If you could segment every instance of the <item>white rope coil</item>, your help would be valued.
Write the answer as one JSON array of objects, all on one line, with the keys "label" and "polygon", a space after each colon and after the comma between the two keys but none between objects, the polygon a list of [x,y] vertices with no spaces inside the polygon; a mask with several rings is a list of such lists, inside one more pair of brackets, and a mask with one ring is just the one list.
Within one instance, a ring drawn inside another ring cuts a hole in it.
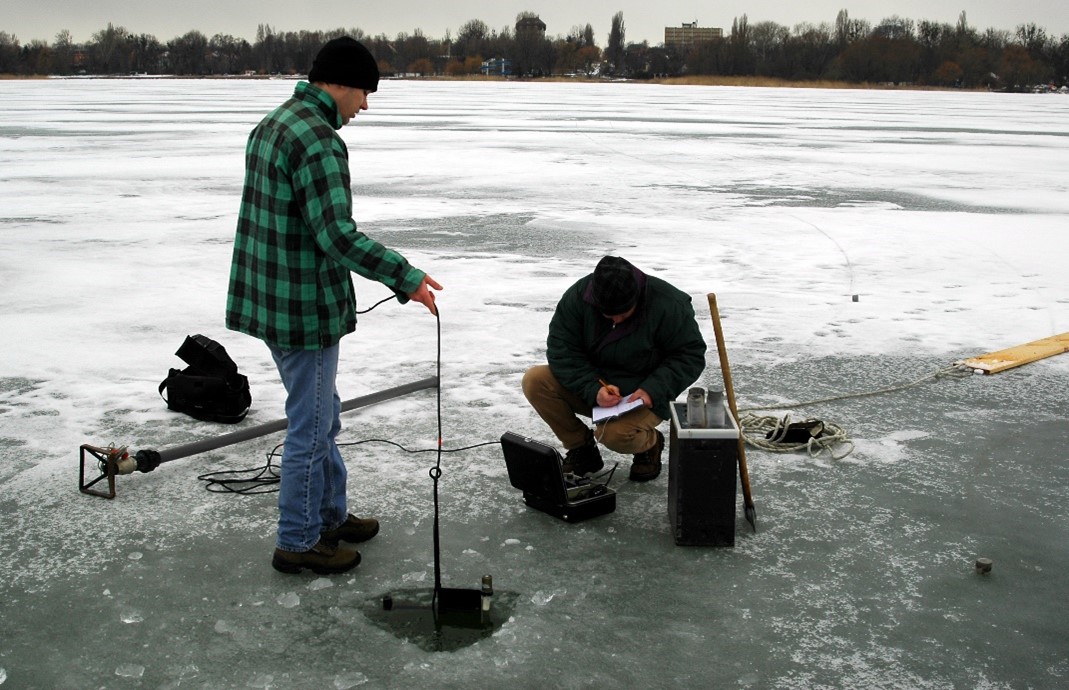
[{"label": "white rope coil", "polygon": [[[754,409],[760,411],[791,409],[824,403],[900,391],[916,386],[928,381],[947,377],[960,378],[972,375],[972,369],[957,363],[941,369],[910,382],[865,392],[840,395],[804,402],[739,409],[739,426],[746,443],[754,447],[771,452],[784,453],[806,450],[812,458],[826,452],[835,460],[843,459],[853,451],[854,444],[843,427],[826,421],[808,418],[801,423],[821,422],[823,431],[804,442],[787,442],[783,440],[791,423],[789,414],[783,418],[753,414]],[[835,450],[840,446],[847,446],[845,452]]]},{"label": "white rope coil", "polygon": [[[791,422],[790,414],[780,418],[769,416],[761,416],[748,413],[740,419],[740,427],[747,444],[766,451],[784,453],[806,450],[812,458],[826,452],[835,460],[843,459],[853,451],[854,445],[843,428],[833,423],[809,418],[802,421],[805,423],[820,422],[823,428],[819,435],[810,437],[806,442],[787,442],[783,440]],[[843,445],[848,446],[846,450],[837,452],[836,447]]]}]

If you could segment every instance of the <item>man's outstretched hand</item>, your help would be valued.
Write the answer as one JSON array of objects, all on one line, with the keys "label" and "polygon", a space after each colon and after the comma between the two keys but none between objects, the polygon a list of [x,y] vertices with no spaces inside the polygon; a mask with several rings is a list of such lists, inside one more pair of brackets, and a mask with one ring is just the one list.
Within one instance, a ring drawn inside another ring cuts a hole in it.
[{"label": "man's outstretched hand", "polygon": [[425,275],[419,286],[414,292],[408,293],[409,299],[422,304],[427,307],[431,313],[437,315],[437,308],[435,302],[435,296],[431,289],[442,291],[443,287],[429,275]]}]

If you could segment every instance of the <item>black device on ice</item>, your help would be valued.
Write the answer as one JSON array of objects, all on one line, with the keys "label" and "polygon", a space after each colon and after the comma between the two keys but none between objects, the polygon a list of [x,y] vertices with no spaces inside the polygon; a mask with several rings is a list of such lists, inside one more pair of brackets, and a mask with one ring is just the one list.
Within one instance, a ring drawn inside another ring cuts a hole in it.
[{"label": "black device on ice", "polygon": [[616,506],[616,492],[603,483],[596,482],[589,479],[563,475],[561,456],[556,449],[531,439],[507,431],[500,439],[511,485],[522,491],[525,503],[531,507],[569,522],[577,522],[614,511]]}]

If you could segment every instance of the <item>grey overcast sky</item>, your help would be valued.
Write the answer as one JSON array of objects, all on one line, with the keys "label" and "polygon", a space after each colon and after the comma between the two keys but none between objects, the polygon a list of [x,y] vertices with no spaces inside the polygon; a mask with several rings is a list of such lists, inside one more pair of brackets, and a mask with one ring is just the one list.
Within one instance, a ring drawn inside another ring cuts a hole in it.
[{"label": "grey overcast sky", "polygon": [[0,29],[25,44],[35,39],[52,43],[59,30],[69,30],[75,42],[87,41],[110,22],[135,34],[147,33],[164,42],[195,29],[208,36],[220,33],[254,41],[257,26],[263,22],[278,30],[321,30],[358,27],[370,35],[410,33],[419,28],[427,38],[441,39],[472,19],[480,19],[495,31],[514,24],[517,14],[525,10],[539,14],[551,36],[566,35],[572,27],[592,24],[598,44],[605,45],[613,14],[623,11],[626,41],[662,43],[664,27],[697,21],[699,26],[730,28],[734,18],[746,15],[750,23],[772,21],[791,28],[800,23],[833,23],[839,10],[846,9],[851,18],[877,23],[890,16],[955,24],[964,10],[969,25],[982,31],[991,28],[1012,31],[1020,24],[1035,23],[1055,38],[1069,33],[1069,0],[1033,0],[1025,3],[1012,0],[811,0],[787,3],[780,0],[525,0],[454,0],[371,2],[312,2],[293,0],[1,0],[0,5]]}]

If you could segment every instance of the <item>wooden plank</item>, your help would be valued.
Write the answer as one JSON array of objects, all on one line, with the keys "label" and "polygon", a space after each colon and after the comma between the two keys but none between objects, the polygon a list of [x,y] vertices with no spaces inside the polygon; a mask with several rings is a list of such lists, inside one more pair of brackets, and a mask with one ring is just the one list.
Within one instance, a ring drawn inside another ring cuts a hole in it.
[{"label": "wooden plank", "polygon": [[971,368],[981,370],[986,374],[996,373],[1062,353],[1069,352],[1069,332],[998,351],[985,354],[964,360],[964,364]]}]

